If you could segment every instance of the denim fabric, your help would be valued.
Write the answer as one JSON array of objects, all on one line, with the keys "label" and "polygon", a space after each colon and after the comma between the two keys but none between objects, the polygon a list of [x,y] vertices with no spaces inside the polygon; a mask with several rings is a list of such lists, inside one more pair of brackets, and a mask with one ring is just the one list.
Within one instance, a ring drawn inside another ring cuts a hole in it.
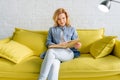
[{"label": "denim fabric", "polygon": [[80,56],[80,51],[78,51],[78,50],[74,48],[69,48],[73,51],[74,54],[74,58],[76,58]]},{"label": "denim fabric", "polygon": [[[59,44],[61,41],[61,33],[63,30],[63,35],[64,33],[63,37],[65,41],[68,41],[73,40],[78,38],[78,36],[77,32],[75,28],[70,26],[68,27],[64,26],[64,27],[57,26],[55,27],[51,27],[48,32],[48,35],[46,45],[47,47],[52,44]],[[75,48],[71,48],[71,49],[74,53],[74,58],[79,57],[80,56],[80,52],[76,49]],[[44,59],[46,52],[45,52],[41,54],[40,56],[43,60]]]},{"label": "denim fabric", "polygon": [[55,26],[57,27],[51,27],[48,32],[47,42],[46,45],[48,46],[52,44],[59,44],[61,40],[61,34],[62,30],[64,35],[63,36],[63,37],[65,41],[68,41],[73,40],[78,38],[77,32],[76,32],[75,28],[71,27],[69,27],[63,26],[65,27],[61,27],[57,26],[59,27]]}]

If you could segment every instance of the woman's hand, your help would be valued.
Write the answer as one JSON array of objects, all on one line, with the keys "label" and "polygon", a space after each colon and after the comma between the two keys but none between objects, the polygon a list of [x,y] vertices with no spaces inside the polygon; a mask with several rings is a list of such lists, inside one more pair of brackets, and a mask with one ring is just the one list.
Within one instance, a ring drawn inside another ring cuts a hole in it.
[{"label": "woman's hand", "polygon": [[62,42],[62,43],[49,45],[48,48],[59,47],[61,47],[66,48],[67,42]]},{"label": "woman's hand", "polygon": [[79,49],[81,47],[81,43],[79,42],[77,42],[74,46],[75,49]]}]

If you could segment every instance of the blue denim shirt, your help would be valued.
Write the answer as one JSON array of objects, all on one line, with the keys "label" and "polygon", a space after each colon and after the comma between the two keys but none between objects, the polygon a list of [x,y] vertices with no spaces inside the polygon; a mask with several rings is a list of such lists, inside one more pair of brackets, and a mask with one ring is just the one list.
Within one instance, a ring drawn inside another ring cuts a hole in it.
[{"label": "blue denim shirt", "polygon": [[[64,33],[63,37],[65,41],[68,41],[73,40],[78,38],[78,36],[77,32],[75,28],[70,26],[70,27],[65,26],[63,27],[58,26],[54,27],[51,27],[48,32],[48,35],[46,44],[47,48],[49,45],[55,44],[59,44],[61,41],[61,32],[63,29],[63,35]],[[80,56],[80,52],[76,49],[74,48],[70,48],[74,53],[74,58]],[[44,58],[45,54],[45,53],[41,55],[41,58]]]},{"label": "blue denim shirt", "polygon": [[65,27],[67,26],[62,27],[56,26],[58,27],[51,27],[49,30],[47,40],[47,44],[46,42],[47,47],[52,44],[59,44],[61,39],[61,32],[63,29],[63,35],[64,33],[63,37],[65,41],[68,41],[73,40],[78,38],[77,32],[76,32],[75,28],[71,27]]}]

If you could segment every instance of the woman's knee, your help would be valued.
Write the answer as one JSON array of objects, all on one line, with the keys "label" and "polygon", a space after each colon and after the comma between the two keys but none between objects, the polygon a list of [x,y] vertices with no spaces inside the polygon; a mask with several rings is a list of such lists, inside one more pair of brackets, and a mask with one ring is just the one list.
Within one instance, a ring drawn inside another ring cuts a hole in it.
[{"label": "woman's knee", "polygon": [[50,48],[52,49],[48,49],[47,52],[48,53],[54,52],[54,49]]},{"label": "woman's knee", "polygon": [[53,57],[55,57],[54,52],[54,50],[52,49],[48,49],[46,53],[46,56]]}]

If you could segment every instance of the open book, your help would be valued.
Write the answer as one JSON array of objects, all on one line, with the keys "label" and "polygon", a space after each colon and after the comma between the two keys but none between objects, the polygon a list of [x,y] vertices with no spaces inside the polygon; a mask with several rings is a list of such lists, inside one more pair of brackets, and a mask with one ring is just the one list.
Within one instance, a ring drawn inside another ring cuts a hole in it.
[{"label": "open book", "polygon": [[69,48],[74,47],[74,45],[78,42],[80,41],[78,40],[70,40],[72,41],[68,41],[66,45],[57,45],[57,44],[49,46],[48,48]]}]

